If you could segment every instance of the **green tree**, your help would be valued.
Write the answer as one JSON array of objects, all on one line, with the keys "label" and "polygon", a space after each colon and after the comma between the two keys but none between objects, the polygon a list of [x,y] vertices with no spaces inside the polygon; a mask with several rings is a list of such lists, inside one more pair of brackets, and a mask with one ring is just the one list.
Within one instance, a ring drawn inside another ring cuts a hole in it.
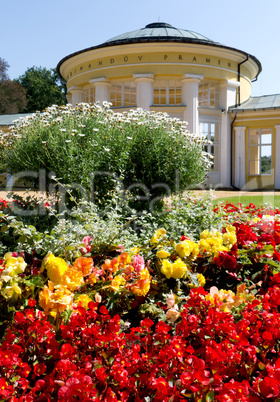
[{"label": "green tree", "polygon": [[0,114],[9,114],[18,113],[23,111],[27,104],[26,99],[25,89],[17,82],[9,79],[7,72],[9,65],[4,59],[0,58]]},{"label": "green tree", "polygon": [[27,106],[25,109],[26,112],[32,112],[41,111],[54,104],[59,105],[66,104],[66,86],[64,81],[60,77],[55,69],[49,69],[33,66],[35,67],[30,68],[16,80],[26,89]]}]

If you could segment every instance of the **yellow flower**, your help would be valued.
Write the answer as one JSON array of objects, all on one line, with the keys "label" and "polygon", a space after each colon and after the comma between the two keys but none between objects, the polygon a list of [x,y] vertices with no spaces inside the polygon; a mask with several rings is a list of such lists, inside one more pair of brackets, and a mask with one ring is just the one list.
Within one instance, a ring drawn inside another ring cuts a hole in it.
[{"label": "yellow flower", "polygon": [[158,251],[157,252],[156,254],[157,258],[161,259],[166,258],[171,255],[170,254],[169,252],[164,250],[165,249],[162,249]]},{"label": "yellow flower", "polygon": [[19,274],[24,272],[27,265],[27,264],[21,256],[17,257],[13,257],[11,252],[4,254],[4,258],[5,268],[3,272],[3,275],[8,275],[14,277],[18,275]]},{"label": "yellow flower", "polygon": [[180,279],[181,278],[187,273],[188,269],[186,264],[179,258],[172,264],[173,273],[172,271],[172,278],[176,279]]},{"label": "yellow flower", "polygon": [[217,237],[211,237],[213,238],[209,238],[201,239],[198,244],[201,253],[207,253],[216,257],[218,256],[220,251],[227,251],[227,247],[223,246],[221,239],[220,239]]},{"label": "yellow flower", "polygon": [[124,278],[120,275],[116,275],[111,282],[110,288],[115,291],[119,291],[120,290],[120,286],[124,285],[126,282]]},{"label": "yellow flower", "polygon": [[204,286],[206,282],[206,281],[205,277],[201,274],[197,274],[197,278],[200,286],[203,287],[204,287]]},{"label": "yellow flower", "polygon": [[214,229],[213,229],[209,232],[208,230],[204,230],[200,235],[200,239],[215,238],[216,238],[220,241],[222,241],[222,234],[216,230]]},{"label": "yellow flower", "polygon": [[5,288],[1,289],[1,293],[6,299],[10,300],[13,298],[16,300],[21,296],[22,292],[20,288],[17,284],[12,284],[14,285],[3,287]]},{"label": "yellow flower", "polygon": [[228,247],[229,250],[237,241],[236,234],[236,230],[234,226],[228,226],[226,227],[226,231],[223,235],[223,241],[224,245]]},{"label": "yellow flower", "polygon": [[67,287],[69,290],[74,291],[80,287],[84,282],[83,276],[83,272],[75,269],[76,268],[70,267],[69,267],[62,277],[61,280],[61,284]]},{"label": "yellow flower", "polygon": [[43,266],[47,269],[47,273],[48,277],[52,282],[55,285],[61,284],[63,276],[68,269],[68,264],[62,258],[58,257],[56,257],[52,254],[47,256],[46,256],[43,262]]},{"label": "yellow flower", "polygon": [[82,306],[83,308],[88,309],[88,305],[92,300],[89,296],[85,294],[80,294],[82,295],[79,295],[77,299],[75,301],[77,304],[78,305]]},{"label": "yellow flower", "polygon": [[169,260],[164,259],[162,262],[161,267],[161,271],[168,279],[172,276],[173,270],[172,265]]},{"label": "yellow flower", "polygon": [[155,244],[158,243],[159,240],[166,234],[166,230],[163,228],[161,228],[157,230],[152,237],[150,241],[151,244]]},{"label": "yellow flower", "polygon": [[178,253],[181,258],[189,257],[190,256],[192,260],[196,259],[196,258],[199,253],[199,249],[198,244],[190,240],[185,240],[182,242],[177,244],[175,248],[176,252]]}]

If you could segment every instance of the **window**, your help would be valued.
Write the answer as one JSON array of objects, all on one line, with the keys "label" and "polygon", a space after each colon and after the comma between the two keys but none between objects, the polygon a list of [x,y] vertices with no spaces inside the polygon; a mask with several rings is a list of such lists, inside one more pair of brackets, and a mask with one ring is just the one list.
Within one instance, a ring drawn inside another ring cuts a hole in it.
[{"label": "window", "polygon": [[181,105],[182,100],[181,89],[181,84],[179,80],[172,80],[168,81],[162,80],[156,80],[154,86],[154,105]]},{"label": "window", "polygon": [[220,168],[220,124],[214,123],[200,123],[200,134],[207,140],[212,142],[212,143],[205,146],[205,151],[209,153],[214,157],[213,159],[213,163],[211,167],[211,171],[216,172],[218,172]]},{"label": "window", "polygon": [[249,131],[249,175],[271,175],[272,153],[272,133],[271,129],[253,129]]},{"label": "window", "polygon": [[110,93],[110,102],[112,103],[112,107],[123,107],[136,106],[136,85],[135,83],[131,81],[132,82],[118,83],[114,84],[111,86]]},{"label": "window", "polygon": [[211,108],[219,108],[219,86],[214,83],[203,83],[199,85],[199,105],[200,107]]},{"label": "window", "polygon": [[88,103],[94,103],[95,101],[95,90],[94,86],[90,86],[92,87],[88,87],[83,90],[83,102]]}]

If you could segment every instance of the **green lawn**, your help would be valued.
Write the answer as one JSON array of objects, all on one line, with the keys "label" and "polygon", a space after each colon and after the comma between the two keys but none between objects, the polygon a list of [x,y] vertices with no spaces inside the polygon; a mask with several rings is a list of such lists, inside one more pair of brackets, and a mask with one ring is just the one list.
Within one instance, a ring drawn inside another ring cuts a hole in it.
[{"label": "green lawn", "polygon": [[235,205],[239,203],[246,206],[252,203],[257,206],[261,206],[265,204],[266,203],[270,204],[274,207],[276,208],[280,208],[280,195],[267,195],[263,194],[265,195],[253,196],[235,196],[231,197],[219,198],[215,199],[214,202],[215,206],[218,202],[221,202],[226,203],[227,201]]}]

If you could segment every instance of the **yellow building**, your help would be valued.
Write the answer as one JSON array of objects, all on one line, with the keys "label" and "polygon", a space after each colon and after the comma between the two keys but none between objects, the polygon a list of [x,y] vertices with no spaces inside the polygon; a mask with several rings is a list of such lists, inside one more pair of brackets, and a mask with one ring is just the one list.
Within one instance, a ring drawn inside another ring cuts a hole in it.
[{"label": "yellow building", "polygon": [[136,107],[152,111],[162,111],[188,122],[189,130],[200,134],[213,141],[208,150],[214,155],[214,164],[205,185],[210,185],[215,188],[219,187],[249,189],[280,188],[280,163],[276,157],[280,152],[280,95],[275,95],[260,97],[251,97],[251,82],[256,80],[262,68],[258,59],[244,51],[223,45],[194,32],[175,28],[168,24],[157,22],[148,25],[144,28],[117,36],[99,45],[79,51],[63,58],[58,65],[58,71],[67,81],[69,103],[108,101],[112,103],[112,108],[119,111]]},{"label": "yellow building", "polygon": [[60,74],[67,82],[68,102],[74,104],[82,102],[111,102],[113,110],[121,111],[138,107],[146,110],[167,112],[170,116],[187,121],[190,132],[199,133],[213,142],[207,149],[214,157],[214,163],[204,186],[229,188],[234,187],[241,189],[280,189],[280,101],[280,95],[269,95],[258,97],[251,97],[251,85],[261,72],[261,63],[257,58],[244,51],[223,45],[194,32],[175,28],[165,23],[157,22],[140,29],[117,36],[99,45],[76,52],[67,56],[60,61],[57,67]]}]

